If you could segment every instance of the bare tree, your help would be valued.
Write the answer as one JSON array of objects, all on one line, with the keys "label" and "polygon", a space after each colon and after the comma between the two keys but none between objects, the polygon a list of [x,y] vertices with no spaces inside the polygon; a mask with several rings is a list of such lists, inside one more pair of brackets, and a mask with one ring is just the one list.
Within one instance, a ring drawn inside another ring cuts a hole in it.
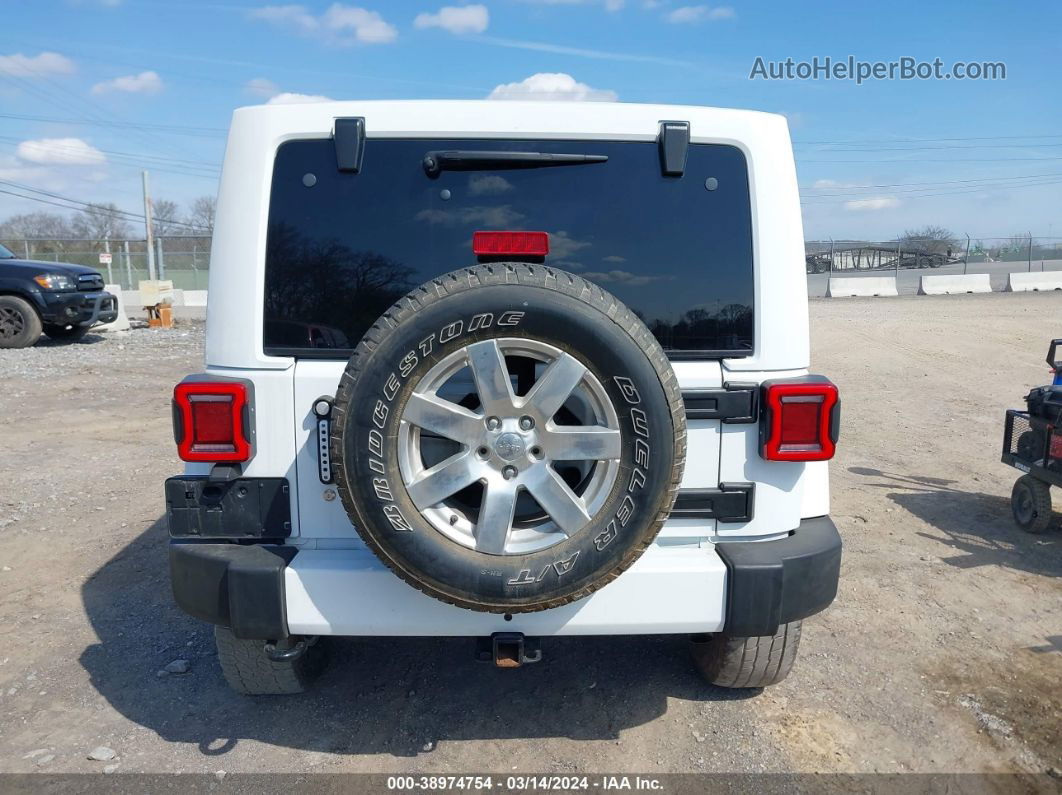
[{"label": "bare tree", "polygon": [[8,241],[27,239],[39,241],[31,244],[31,250],[41,253],[63,252],[68,245],[67,239],[75,237],[68,219],[58,213],[36,212],[13,216],[0,224],[0,239]]},{"label": "bare tree", "polygon": [[211,233],[213,229],[216,211],[216,200],[214,196],[205,195],[193,200],[190,212],[187,218],[187,222],[200,230]]},{"label": "bare tree", "polygon": [[928,225],[917,229],[906,230],[898,239],[905,250],[914,251],[919,251],[932,254],[949,254],[957,247],[957,242],[953,233],[944,227],[933,225]]},{"label": "bare tree", "polygon": [[76,236],[92,240],[99,243],[105,240],[117,240],[132,237],[132,226],[120,213],[116,205],[112,204],[90,204],[72,220],[72,228]]},{"label": "bare tree", "polygon": [[163,199],[152,200],[152,214],[154,234],[159,237],[163,237],[180,233],[184,229],[180,216],[179,205],[174,201]]}]

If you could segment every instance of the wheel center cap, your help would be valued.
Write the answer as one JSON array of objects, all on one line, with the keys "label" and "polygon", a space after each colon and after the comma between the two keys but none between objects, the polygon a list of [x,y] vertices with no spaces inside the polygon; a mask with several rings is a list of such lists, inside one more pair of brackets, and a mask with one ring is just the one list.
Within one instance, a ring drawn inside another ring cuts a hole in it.
[{"label": "wheel center cap", "polygon": [[494,444],[494,450],[499,457],[506,461],[512,461],[520,456],[524,454],[525,446],[524,441],[520,435],[512,432],[507,432],[500,435]]}]

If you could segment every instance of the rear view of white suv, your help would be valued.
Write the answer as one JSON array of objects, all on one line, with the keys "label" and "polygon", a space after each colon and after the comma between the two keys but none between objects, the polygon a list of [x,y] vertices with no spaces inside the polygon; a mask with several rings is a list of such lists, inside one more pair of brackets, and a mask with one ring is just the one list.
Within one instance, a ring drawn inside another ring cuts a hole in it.
[{"label": "rear view of white suv", "polygon": [[809,331],[797,182],[786,122],[776,115],[695,107],[595,103],[347,102],[240,109],[233,118],[222,177],[210,272],[206,369],[174,389],[175,438],[187,472],[166,482],[173,591],[183,610],[215,625],[220,663],[233,688],[252,695],[303,690],[324,659],[323,636],[465,636],[477,638],[480,657],[511,668],[540,658],[540,639],[558,635],[683,633],[690,636],[694,660],[710,683],[755,688],[782,680],[793,665],[803,619],[827,607],[836,593],[842,544],[829,515],[827,464],[837,439],[839,404],[835,385],[809,373]]}]

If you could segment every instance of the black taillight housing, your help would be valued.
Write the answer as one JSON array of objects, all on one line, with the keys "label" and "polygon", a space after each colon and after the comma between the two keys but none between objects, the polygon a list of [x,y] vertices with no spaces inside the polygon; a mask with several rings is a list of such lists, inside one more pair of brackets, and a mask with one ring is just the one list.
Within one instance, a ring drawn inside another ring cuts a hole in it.
[{"label": "black taillight housing", "polygon": [[248,461],[254,455],[253,396],[253,383],[246,379],[232,379],[201,375],[187,377],[173,389],[173,418],[174,436],[180,459],[190,462],[239,463]]},{"label": "black taillight housing", "polygon": [[834,457],[839,432],[840,402],[837,387],[824,376],[809,375],[796,378],[764,381],[761,387],[762,417],[760,427],[760,454],[765,460],[798,462],[823,461]]}]

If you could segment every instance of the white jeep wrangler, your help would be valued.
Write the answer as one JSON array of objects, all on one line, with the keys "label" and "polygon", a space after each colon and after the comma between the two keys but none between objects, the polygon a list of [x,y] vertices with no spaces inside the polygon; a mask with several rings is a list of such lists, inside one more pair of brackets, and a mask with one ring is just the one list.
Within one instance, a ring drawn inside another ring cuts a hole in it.
[{"label": "white jeep wrangler", "polygon": [[179,606],[216,627],[219,661],[231,686],[250,695],[300,691],[320,667],[324,636],[470,636],[481,658],[509,668],[540,659],[539,638],[556,635],[688,633],[697,667],[712,684],[759,688],[783,679],[793,665],[802,619],[826,608],[836,594],[841,546],[829,510],[827,466],[837,439],[839,407],[835,385],[809,373],[809,333],[798,188],[786,121],[778,115],[694,107],[620,103],[348,102],[244,108],[234,114],[221,182],[210,272],[205,373],[181,381],[174,393],[175,438],[187,472],[166,482],[172,585]]}]

